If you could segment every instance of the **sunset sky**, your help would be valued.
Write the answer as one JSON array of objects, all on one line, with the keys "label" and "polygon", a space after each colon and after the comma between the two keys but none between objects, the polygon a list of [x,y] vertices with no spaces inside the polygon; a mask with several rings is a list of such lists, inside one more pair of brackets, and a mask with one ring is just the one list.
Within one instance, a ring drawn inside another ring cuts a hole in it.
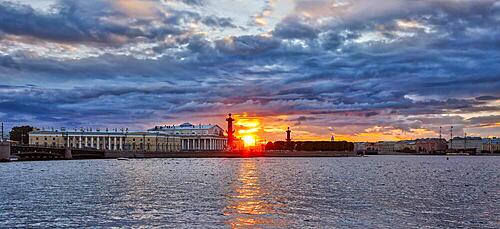
[{"label": "sunset sky", "polygon": [[267,140],[284,140],[286,127],[291,127],[293,140],[329,140],[333,133],[338,140],[369,141],[438,137],[440,125],[448,138],[450,125],[454,125],[454,135],[463,135],[463,129],[469,136],[500,136],[500,1],[492,0],[307,0],[164,0],[160,1],[124,0],[30,0],[8,1],[0,0],[0,119],[9,127],[25,124],[58,128],[103,127],[141,130],[162,124],[197,123],[216,123],[225,128],[226,113],[236,114],[238,135],[252,134]]}]

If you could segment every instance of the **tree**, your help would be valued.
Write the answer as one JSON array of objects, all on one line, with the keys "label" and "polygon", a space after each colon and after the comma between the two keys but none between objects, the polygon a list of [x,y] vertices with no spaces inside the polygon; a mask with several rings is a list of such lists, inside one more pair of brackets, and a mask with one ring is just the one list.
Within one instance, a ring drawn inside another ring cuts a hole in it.
[{"label": "tree", "polygon": [[29,137],[28,133],[34,130],[34,128],[30,126],[16,126],[15,128],[14,126],[10,132],[10,140],[15,141],[17,141],[22,144],[28,144],[29,142]]},{"label": "tree", "polygon": [[272,142],[268,142],[265,147],[266,150],[274,150],[274,144]]},{"label": "tree", "polygon": [[340,141],[333,142],[329,141],[294,141],[290,143],[290,146],[287,142],[281,141],[275,141],[274,144],[274,150],[288,150],[293,149],[299,151],[354,151],[354,145],[352,142]]}]

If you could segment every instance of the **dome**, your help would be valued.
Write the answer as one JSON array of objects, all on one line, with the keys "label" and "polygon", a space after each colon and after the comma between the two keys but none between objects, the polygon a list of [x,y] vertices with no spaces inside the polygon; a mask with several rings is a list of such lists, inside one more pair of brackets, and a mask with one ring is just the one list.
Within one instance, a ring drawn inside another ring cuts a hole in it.
[{"label": "dome", "polygon": [[181,123],[180,127],[191,127],[195,125],[192,124],[187,122],[182,124]]}]

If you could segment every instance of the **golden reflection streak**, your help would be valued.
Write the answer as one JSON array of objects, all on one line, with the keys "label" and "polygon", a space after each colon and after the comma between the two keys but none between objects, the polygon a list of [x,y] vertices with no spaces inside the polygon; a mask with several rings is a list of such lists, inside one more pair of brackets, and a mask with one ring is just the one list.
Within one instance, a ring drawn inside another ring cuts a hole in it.
[{"label": "golden reflection streak", "polygon": [[227,222],[233,228],[283,226],[283,221],[275,219],[276,215],[276,204],[271,204],[268,195],[269,193],[259,184],[259,177],[255,160],[251,159],[244,159],[241,163],[236,185],[234,188],[234,194],[229,196],[228,204],[224,211],[224,215],[230,216]]}]

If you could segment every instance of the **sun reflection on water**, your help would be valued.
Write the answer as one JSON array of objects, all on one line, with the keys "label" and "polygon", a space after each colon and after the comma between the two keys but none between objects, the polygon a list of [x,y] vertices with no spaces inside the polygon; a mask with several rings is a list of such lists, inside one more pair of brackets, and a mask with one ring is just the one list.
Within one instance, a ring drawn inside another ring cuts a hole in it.
[{"label": "sun reflection on water", "polygon": [[228,196],[228,204],[224,211],[224,215],[229,216],[228,223],[232,228],[243,228],[251,226],[261,227],[276,226],[283,226],[284,222],[278,219],[278,215],[276,209],[278,204],[272,203],[269,192],[265,190],[265,188],[261,186],[257,169],[256,161],[252,159],[243,159],[238,174],[237,181],[232,194]]}]

